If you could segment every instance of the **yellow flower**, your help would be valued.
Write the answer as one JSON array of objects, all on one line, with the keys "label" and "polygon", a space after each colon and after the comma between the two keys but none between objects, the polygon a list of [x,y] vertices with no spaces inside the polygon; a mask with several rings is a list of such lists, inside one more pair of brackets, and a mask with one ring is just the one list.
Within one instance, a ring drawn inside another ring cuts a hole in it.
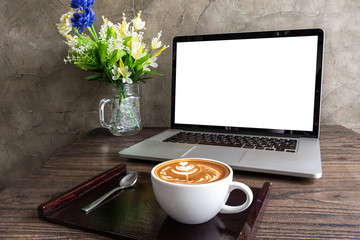
[{"label": "yellow flower", "polygon": [[153,57],[155,57],[159,56],[162,52],[163,51],[167,48],[169,47],[169,45],[167,46],[164,45],[161,49],[156,52]]}]

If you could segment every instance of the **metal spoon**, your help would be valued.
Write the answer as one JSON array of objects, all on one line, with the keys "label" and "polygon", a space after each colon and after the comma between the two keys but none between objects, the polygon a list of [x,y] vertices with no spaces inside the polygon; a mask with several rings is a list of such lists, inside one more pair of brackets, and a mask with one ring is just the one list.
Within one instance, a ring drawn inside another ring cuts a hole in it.
[{"label": "metal spoon", "polygon": [[96,207],[111,195],[115,192],[121,190],[128,188],[134,185],[137,181],[138,177],[138,173],[135,171],[131,171],[124,177],[123,177],[119,183],[119,187],[117,187],[108,192],[101,197],[94,201],[80,210],[84,211],[83,212],[87,213],[94,209]]}]

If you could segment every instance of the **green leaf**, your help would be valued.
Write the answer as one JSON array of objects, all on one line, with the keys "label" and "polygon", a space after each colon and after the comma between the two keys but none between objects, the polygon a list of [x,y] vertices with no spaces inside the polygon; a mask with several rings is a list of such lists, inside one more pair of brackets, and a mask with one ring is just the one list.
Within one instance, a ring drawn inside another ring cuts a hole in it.
[{"label": "green leaf", "polygon": [[99,45],[98,52],[99,60],[99,64],[103,66],[106,66],[105,61],[106,54],[107,48],[107,44],[105,43],[100,43]]},{"label": "green leaf", "polygon": [[143,72],[142,73],[142,69],[137,71],[136,71],[133,76],[132,79],[137,81],[139,79]]},{"label": "green leaf", "polygon": [[163,74],[158,73],[150,71],[143,71],[143,73],[153,74],[156,75],[163,76]]},{"label": "green leaf", "polygon": [[139,66],[146,62],[150,57],[150,54],[148,54],[143,57],[139,59],[135,62],[133,67]]},{"label": "green leaf", "polygon": [[91,75],[84,78],[84,79],[89,81],[96,80],[100,78],[101,78],[102,74],[94,74],[96,75]]},{"label": "green leaf", "polygon": [[132,38],[132,36],[127,36],[129,37],[125,37],[123,40],[123,44],[126,45]]},{"label": "green leaf", "polygon": [[88,69],[91,70],[97,70],[99,69],[97,65],[95,64],[83,62],[74,62],[74,64],[82,68]]},{"label": "green leaf", "polygon": [[[125,60],[124,65],[127,66],[131,67],[133,65],[133,60],[131,56],[131,54],[129,54],[127,58]],[[131,70],[132,68],[129,69]]]},{"label": "green leaf", "polygon": [[111,34],[114,39],[116,39],[116,34],[114,26],[111,26],[110,29]]},{"label": "green leaf", "polygon": [[126,52],[123,50],[119,50],[118,53],[118,57],[119,59],[125,55],[126,55]]},{"label": "green leaf", "polygon": [[137,65],[136,67],[136,71],[142,71],[143,66],[141,65]]},{"label": "green leaf", "polygon": [[111,59],[109,63],[109,67],[111,67],[112,68],[117,61],[119,61],[120,58],[126,54],[125,51],[121,50],[115,50],[112,54],[110,59]]},{"label": "green leaf", "polygon": [[94,41],[92,39],[88,38],[83,38],[84,41],[88,43],[92,43],[93,45]]},{"label": "green leaf", "polygon": [[96,49],[91,49],[90,52],[93,57],[98,65],[100,65],[100,60],[99,55],[97,49],[98,51],[97,47]]},{"label": "green leaf", "polygon": [[119,50],[115,50],[115,52],[114,50],[110,58],[109,67],[113,68],[112,67],[115,63],[116,62],[120,59],[117,59],[117,55]]},{"label": "green leaf", "polygon": [[106,40],[109,40],[111,36],[111,30],[108,26],[107,28],[106,35]]},{"label": "green leaf", "polygon": [[145,78],[141,78],[138,80],[144,83],[147,81],[145,80],[153,79],[153,77],[147,77]]}]

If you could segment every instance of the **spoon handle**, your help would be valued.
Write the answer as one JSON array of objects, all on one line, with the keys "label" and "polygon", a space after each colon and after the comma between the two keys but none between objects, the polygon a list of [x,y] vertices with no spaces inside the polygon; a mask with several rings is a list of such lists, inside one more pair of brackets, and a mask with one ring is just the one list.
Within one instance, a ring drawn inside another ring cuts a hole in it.
[{"label": "spoon handle", "polygon": [[81,209],[83,212],[87,213],[94,209],[96,207],[111,195],[115,192],[124,189],[128,187],[117,187],[108,192],[96,200],[86,206]]}]

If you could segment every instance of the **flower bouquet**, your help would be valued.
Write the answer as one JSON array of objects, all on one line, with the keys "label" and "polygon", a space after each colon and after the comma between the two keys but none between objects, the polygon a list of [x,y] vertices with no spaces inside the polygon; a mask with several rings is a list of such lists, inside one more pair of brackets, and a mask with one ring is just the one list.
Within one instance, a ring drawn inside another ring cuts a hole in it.
[{"label": "flower bouquet", "polygon": [[[124,101],[127,97],[125,87],[130,84],[145,82],[153,77],[143,76],[147,74],[162,75],[151,70],[150,68],[157,68],[157,58],[168,46],[163,45],[160,40],[161,34],[161,30],[152,40],[149,48],[143,43],[145,23],[141,18],[141,10],[134,19],[128,22],[124,13],[121,23],[114,24],[103,16],[103,23],[98,34],[96,33],[94,25],[95,17],[95,13],[93,9],[94,0],[71,0],[71,10],[61,16],[60,22],[57,26],[59,33],[66,38],[66,43],[69,47],[68,55],[64,59],[65,63],[69,62],[78,66],[83,69],[92,71],[94,74],[86,77],[85,79],[90,81],[95,80],[102,82],[111,83],[119,94],[119,101]],[[125,103],[126,111],[132,123],[133,127],[140,129],[140,125],[138,121],[134,116],[136,115],[130,105]],[[114,124],[118,125],[118,119],[121,112],[118,108]],[[76,34],[74,36],[68,35],[73,29]],[[85,34],[84,30],[88,31],[89,35]]]}]

